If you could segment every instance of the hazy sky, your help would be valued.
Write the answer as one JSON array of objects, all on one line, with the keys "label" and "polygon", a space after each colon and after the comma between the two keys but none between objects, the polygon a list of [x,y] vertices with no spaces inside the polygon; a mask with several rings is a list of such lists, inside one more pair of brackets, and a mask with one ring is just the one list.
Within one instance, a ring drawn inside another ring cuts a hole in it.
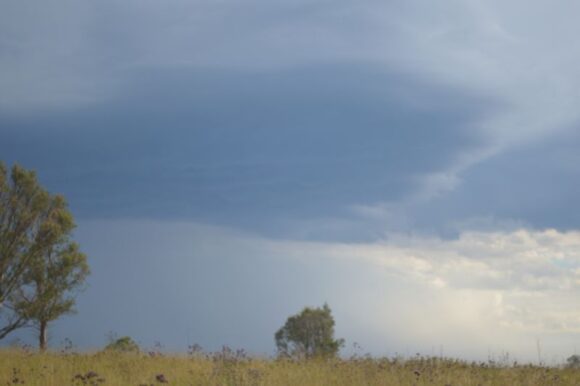
[{"label": "hazy sky", "polygon": [[86,291],[78,296],[78,314],[56,322],[51,330],[53,346],[68,336],[81,348],[103,346],[108,330],[133,337],[147,348],[159,341],[171,350],[183,350],[193,342],[212,350],[226,344],[258,353],[274,353],[273,334],[291,313],[328,302],[334,312],[338,335],[347,339],[346,355],[355,341],[371,354],[440,354],[479,359],[508,352],[519,360],[538,360],[538,341],[543,361],[558,361],[574,353],[580,341],[580,213],[577,209],[580,189],[580,91],[579,2],[473,0],[315,1],[214,0],[34,1],[0,0],[0,160],[36,169],[43,185],[66,196],[78,224],[75,236],[90,259],[92,272]]}]

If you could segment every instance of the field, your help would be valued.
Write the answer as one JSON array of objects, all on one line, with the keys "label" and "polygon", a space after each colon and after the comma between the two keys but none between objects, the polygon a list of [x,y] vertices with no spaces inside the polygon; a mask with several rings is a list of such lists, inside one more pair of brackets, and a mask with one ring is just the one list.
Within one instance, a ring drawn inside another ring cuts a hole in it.
[{"label": "field", "polygon": [[82,385],[188,385],[210,386],[215,385],[281,386],[286,385],[314,386],[335,385],[441,385],[465,386],[488,385],[580,385],[580,370],[513,364],[509,366],[490,363],[468,363],[455,360],[434,358],[392,359],[353,358],[346,360],[312,361],[300,362],[281,360],[250,358],[243,353],[226,350],[218,353],[175,356],[155,354],[126,354],[107,352],[88,354],[66,353],[50,353],[42,354],[20,350],[0,350],[0,385],[45,385],[49,386]]}]

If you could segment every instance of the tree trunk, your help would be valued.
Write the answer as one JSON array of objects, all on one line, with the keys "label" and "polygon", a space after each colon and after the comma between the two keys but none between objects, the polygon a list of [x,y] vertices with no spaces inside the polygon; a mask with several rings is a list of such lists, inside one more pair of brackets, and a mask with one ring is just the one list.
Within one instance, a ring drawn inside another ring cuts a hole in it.
[{"label": "tree trunk", "polygon": [[46,337],[47,329],[47,324],[49,324],[45,321],[40,321],[39,330],[39,347],[41,351],[45,351],[47,347],[47,335]]}]

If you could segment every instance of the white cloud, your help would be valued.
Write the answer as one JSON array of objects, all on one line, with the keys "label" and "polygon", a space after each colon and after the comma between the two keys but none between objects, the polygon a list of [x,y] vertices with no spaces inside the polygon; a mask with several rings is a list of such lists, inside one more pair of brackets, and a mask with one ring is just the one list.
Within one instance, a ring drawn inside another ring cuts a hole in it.
[{"label": "white cloud", "polygon": [[[385,326],[397,325],[401,330],[396,332],[418,345],[426,341],[448,342],[462,335],[466,342],[462,347],[464,354],[481,345],[509,351],[529,360],[532,353],[522,347],[539,336],[547,342],[567,334],[580,335],[580,311],[576,308],[580,289],[580,232],[562,233],[554,230],[530,231],[521,229],[509,232],[465,232],[456,240],[401,235],[393,235],[385,242],[373,244],[337,244],[268,242],[282,255],[290,255],[303,260],[326,258],[330,260],[349,260],[374,265],[384,273],[386,280],[405,280],[397,292],[397,301],[387,298],[381,306],[380,294],[364,289],[356,296],[369,302],[379,315],[387,308],[380,319]],[[392,332],[387,333],[375,325],[375,334],[391,337]],[[560,346],[562,356],[568,348]]]}]

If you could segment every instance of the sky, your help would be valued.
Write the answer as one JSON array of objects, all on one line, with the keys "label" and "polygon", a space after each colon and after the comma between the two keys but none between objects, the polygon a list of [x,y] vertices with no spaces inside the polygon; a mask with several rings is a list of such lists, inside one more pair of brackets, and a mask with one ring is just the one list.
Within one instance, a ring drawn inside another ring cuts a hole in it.
[{"label": "sky", "polygon": [[[160,343],[169,351],[184,351],[195,342],[212,351],[224,344],[264,356],[275,354],[273,335],[289,316],[308,306],[331,305],[338,336],[346,339],[343,355],[368,352],[374,355],[443,355],[480,360],[503,357],[556,363],[575,353],[580,340],[580,216],[576,210],[580,188],[580,80],[577,17],[580,4],[573,1],[425,0],[361,1],[325,0],[222,0],[28,1],[0,0],[0,160],[36,170],[43,186],[66,197],[77,224],[74,236],[88,257],[92,273],[77,300],[78,313],[55,322],[49,330],[53,347],[68,337],[83,350],[104,346],[108,332],[131,336],[145,348]],[[23,331],[13,336],[31,341],[33,332]]]}]

